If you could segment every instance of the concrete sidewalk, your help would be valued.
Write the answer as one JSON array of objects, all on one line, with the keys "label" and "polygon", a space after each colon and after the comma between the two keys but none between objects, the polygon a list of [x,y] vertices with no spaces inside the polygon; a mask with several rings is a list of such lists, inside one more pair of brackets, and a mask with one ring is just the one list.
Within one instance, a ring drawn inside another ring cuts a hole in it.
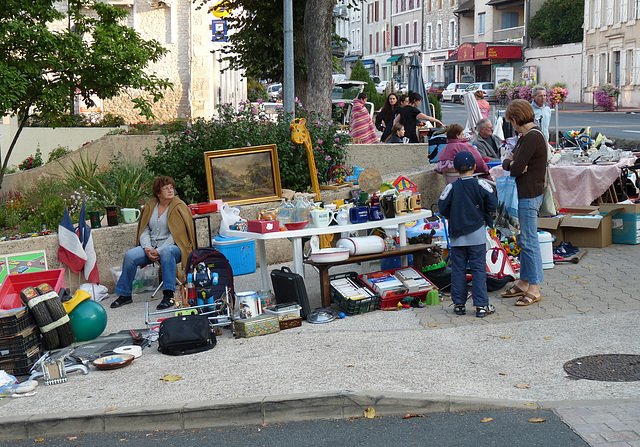
[{"label": "concrete sidewalk", "polygon": [[[454,314],[449,298],[435,306],[391,312],[377,311],[317,325],[304,322],[302,327],[250,339],[234,339],[226,329],[213,350],[189,356],[173,357],[159,354],[156,342],[128,367],[110,371],[91,370],[87,376],[74,371],[66,384],[39,386],[34,397],[0,399],[0,440],[72,433],[255,424],[278,421],[317,418],[342,418],[361,415],[363,410],[372,405],[379,415],[495,408],[552,408],[580,434],[579,426],[588,432],[583,435],[591,443],[637,436],[640,431],[640,382],[605,382],[569,379],[562,365],[575,358],[595,354],[636,354],[640,341],[637,323],[640,313],[640,296],[635,275],[639,247],[624,245],[612,245],[602,249],[591,248],[579,264],[560,264],[545,272],[545,282],[541,287],[542,301],[528,307],[514,307],[515,298],[501,299],[498,291],[489,295],[498,312],[483,319]],[[104,302],[110,320],[105,334],[144,327],[144,302],[150,294],[134,296],[134,304],[117,309],[108,308],[114,296]],[[306,266],[306,283],[312,308],[321,306],[317,272]],[[259,272],[235,278],[236,291],[261,289]],[[366,268],[353,265],[332,269],[332,273]],[[174,383],[161,381],[168,373],[182,378]],[[636,409],[625,413],[634,420],[619,419],[625,408]],[[593,412],[604,421],[594,426]],[[380,268],[373,262],[368,271]],[[621,428],[635,426],[637,431]]]}]

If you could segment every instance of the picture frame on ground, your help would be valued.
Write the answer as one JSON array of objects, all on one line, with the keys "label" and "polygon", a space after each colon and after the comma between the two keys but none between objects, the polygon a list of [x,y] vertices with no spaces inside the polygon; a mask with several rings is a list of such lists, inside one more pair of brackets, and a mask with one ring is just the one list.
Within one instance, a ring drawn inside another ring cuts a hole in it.
[{"label": "picture frame on ground", "polygon": [[239,205],[281,200],[281,185],[278,161],[277,148],[275,144],[213,151],[204,152],[205,166],[209,199],[214,200],[220,199],[231,205]]}]

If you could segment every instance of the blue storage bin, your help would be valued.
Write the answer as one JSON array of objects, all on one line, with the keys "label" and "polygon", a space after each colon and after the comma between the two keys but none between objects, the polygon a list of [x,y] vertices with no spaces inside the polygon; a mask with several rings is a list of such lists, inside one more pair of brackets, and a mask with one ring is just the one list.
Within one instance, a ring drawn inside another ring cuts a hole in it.
[{"label": "blue storage bin", "polygon": [[246,238],[215,236],[212,241],[212,245],[227,258],[232,268],[234,276],[249,274],[256,271],[256,258],[255,241]]}]

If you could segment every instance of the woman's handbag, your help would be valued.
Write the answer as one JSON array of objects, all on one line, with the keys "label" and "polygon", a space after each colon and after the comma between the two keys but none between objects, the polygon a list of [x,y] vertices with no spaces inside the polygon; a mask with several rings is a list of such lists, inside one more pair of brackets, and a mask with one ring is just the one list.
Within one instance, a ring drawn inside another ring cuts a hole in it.
[{"label": "woman's handbag", "polygon": [[[557,208],[553,194],[556,190],[555,186],[552,179],[549,167],[549,161],[553,152],[553,150],[547,141],[545,136],[545,141],[548,150],[548,154],[546,168],[546,184],[544,189],[543,198],[539,211],[539,215],[542,217],[553,216],[557,215]],[[539,132],[544,138],[544,134],[536,129],[532,129]]]},{"label": "woman's handbag", "polygon": [[514,236],[520,234],[520,224],[518,214],[518,192],[515,177],[508,175],[496,179],[496,186],[498,198],[498,204],[495,222],[495,226],[504,237]]},{"label": "woman's handbag", "polygon": [[547,165],[547,183],[544,189],[544,193],[543,198],[541,205],[539,209],[539,215],[542,217],[553,216],[557,216],[557,210],[554,195],[553,197],[553,192],[555,192],[555,187],[552,180],[550,173],[549,167]]}]

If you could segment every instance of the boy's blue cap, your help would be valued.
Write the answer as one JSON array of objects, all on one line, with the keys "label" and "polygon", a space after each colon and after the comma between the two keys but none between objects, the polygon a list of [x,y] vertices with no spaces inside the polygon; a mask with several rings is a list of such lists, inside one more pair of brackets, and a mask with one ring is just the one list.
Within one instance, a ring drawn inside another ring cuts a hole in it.
[{"label": "boy's blue cap", "polygon": [[457,171],[462,172],[473,170],[476,164],[475,159],[472,154],[468,151],[459,151],[454,157],[453,163],[454,167]]}]

